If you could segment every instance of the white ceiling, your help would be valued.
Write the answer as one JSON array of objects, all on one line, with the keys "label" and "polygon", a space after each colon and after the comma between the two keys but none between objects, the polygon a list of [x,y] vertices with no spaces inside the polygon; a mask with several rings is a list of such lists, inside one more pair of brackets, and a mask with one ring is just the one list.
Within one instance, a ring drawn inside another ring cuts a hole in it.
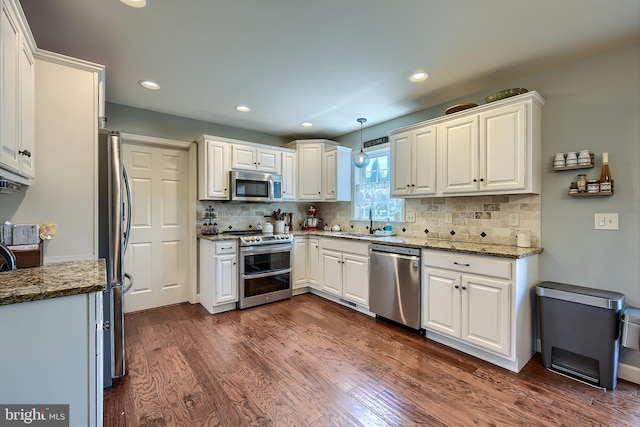
[{"label": "white ceiling", "polygon": [[[291,138],[334,137],[359,129],[357,117],[367,117],[369,126],[491,87],[501,87],[499,82],[640,38],[640,0],[179,0],[153,0],[143,9],[130,8],[117,0],[20,0],[39,48],[106,65],[106,98],[109,102]],[[409,83],[407,76],[417,70],[427,70],[432,76],[423,83]],[[163,88],[157,92],[144,89],[137,82],[144,79],[156,80]],[[234,107],[246,103],[253,111],[239,114]],[[314,122],[314,128],[300,128],[303,121]]]}]

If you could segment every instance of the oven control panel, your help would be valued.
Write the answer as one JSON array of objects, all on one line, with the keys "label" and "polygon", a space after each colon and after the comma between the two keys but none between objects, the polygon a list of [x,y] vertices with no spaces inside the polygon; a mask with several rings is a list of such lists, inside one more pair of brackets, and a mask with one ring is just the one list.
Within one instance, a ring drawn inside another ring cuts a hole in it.
[{"label": "oven control panel", "polygon": [[289,234],[275,234],[273,235],[260,235],[242,236],[240,239],[242,245],[262,245],[280,243],[288,243],[293,242],[293,236]]}]

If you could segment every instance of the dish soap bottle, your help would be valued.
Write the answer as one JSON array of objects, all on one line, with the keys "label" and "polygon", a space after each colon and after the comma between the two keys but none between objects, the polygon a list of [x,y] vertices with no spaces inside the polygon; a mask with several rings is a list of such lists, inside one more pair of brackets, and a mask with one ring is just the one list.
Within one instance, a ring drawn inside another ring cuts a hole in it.
[{"label": "dish soap bottle", "polygon": [[385,232],[390,233],[392,230],[392,226],[390,222],[389,223],[389,218],[387,218],[387,222],[385,226],[384,225],[384,230]]}]

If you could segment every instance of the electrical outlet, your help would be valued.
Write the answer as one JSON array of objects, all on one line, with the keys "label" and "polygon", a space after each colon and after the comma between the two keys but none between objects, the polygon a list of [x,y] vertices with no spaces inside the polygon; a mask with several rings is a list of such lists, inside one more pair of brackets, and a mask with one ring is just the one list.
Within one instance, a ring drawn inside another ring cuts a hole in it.
[{"label": "electrical outlet", "polygon": [[406,222],[412,222],[412,223],[416,221],[416,219],[415,212],[407,212],[406,215]]},{"label": "electrical outlet", "polygon": [[618,213],[594,213],[594,228],[597,230],[619,230],[618,217]]},{"label": "electrical outlet", "polygon": [[445,223],[451,224],[452,222],[452,213],[448,212],[446,213],[445,214]]},{"label": "electrical outlet", "polygon": [[509,216],[509,225],[512,226],[518,226],[519,224],[519,214],[517,213],[510,213]]}]

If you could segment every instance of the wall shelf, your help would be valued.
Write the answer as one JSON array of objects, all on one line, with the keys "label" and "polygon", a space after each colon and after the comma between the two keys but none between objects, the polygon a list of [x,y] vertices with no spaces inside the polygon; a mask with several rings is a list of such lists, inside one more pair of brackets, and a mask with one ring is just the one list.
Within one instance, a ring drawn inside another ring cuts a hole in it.
[{"label": "wall shelf", "polygon": [[615,193],[613,191],[609,192],[605,192],[591,193],[586,192],[580,193],[569,193],[570,198],[571,197],[594,197],[607,196],[611,196]]},{"label": "wall shelf", "polygon": [[555,171],[577,170],[581,169],[585,169],[594,168],[595,164],[595,154],[590,152],[591,162],[588,164],[580,164],[573,166],[569,166],[557,167],[553,166],[553,160],[552,163],[552,170]]}]

